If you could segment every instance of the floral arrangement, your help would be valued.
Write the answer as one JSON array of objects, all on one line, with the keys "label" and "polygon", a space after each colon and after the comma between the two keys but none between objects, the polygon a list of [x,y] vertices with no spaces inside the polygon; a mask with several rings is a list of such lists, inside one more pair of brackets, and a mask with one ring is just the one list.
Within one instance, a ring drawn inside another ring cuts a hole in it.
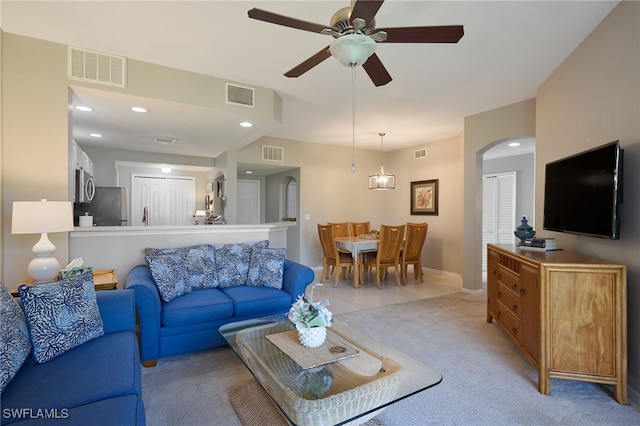
[{"label": "floral arrangement", "polygon": [[331,325],[332,313],[326,308],[329,304],[328,300],[317,302],[313,302],[313,292],[316,286],[322,286],[322,283],[316,283],[311,288],[309,292],[309,296],[301,295],[298,298],[292,305],[288,313],[287,318],[295,325],[298,330],[306,328],[319,327],[327,327]]}]

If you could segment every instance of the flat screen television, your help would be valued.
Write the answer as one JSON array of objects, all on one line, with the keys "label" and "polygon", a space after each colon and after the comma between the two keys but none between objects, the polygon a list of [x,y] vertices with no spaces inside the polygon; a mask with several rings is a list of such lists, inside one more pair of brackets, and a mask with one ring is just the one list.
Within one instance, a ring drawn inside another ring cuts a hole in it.
[{"label": "flat screen television", "polygon": [[618,206],[622,199],[622,152],[618,140],[584,152],[546,164],[543,226],[545,230],[570,233],[612,239],[619,239],[620,229]]}]

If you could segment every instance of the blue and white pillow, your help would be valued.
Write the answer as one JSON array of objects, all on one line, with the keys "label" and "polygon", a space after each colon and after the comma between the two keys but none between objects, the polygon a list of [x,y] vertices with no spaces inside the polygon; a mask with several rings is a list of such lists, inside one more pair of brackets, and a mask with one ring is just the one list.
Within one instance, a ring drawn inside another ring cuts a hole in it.
[{"label": "blue and white pillow", "polygon": [[7,385],[13,378],[27,357],[31,349],[28,328],[24,313],[17,302],[11,295],[4,285],[0,283],[0,393],[4,390]]},{"label": "blue and white pillow", "polygon": [[218,278],[216,266],[215,253],[213,246],[206,244],[182,248],[181,252],[186,268],[188,282],[192,290],[218,287]]},{"label": "blue and white pillow", "polygon": [[174,299],[190,292],[191,288],[188,281],[186,267],[181,255],[177,254],[160,254],[151,256],[147,255],[145,258],[155,283],[162,298],[165,302],[169,302]]},{"label": "blue and white pillow", "polygon": [[216,267],[214,246],[207,244],[203,244],[185,247],[160,249],[154,248],[145,248],[145,256],[154,256],[171,254],[179,256],[183,259],[186,269],[188,283],[191,289],[214,288],[218,286],[218,280]]},{"label": "blue and white pillow", "polygon": [[283,282],[283,270],[284,260],[286,256],[286,248],[261,248],[253,247],[252,252],[247,281],[247,285],[252,286],[263,286],[281,289]]},{"label": "blue and white pillow", "polygon": [[215,247],[215,255],[218,274],[219,287],[224,288],[236,286],[246,285],[252,251],[254,247],[263,248],[268,248],[268,240],[258,242],[241,244],[240,243],[230,244]]},{"label": "blue and white pillow", "polygon": [[96,299],[93,277],[91,271],[76,276],[57,281],[32,285],[22,285],[18,288],[29,328],[34,357],[38,363],[47,362],[69,350],[104,334],[102,321]]}]

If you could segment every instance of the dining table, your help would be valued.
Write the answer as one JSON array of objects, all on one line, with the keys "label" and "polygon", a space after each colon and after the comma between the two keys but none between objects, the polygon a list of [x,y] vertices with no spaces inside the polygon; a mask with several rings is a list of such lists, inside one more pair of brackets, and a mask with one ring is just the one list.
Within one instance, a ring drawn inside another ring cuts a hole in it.
[{"label": "dining table", "polygon": [[362,257],[362,253],[377,251],[379,239],[377,236],[359,236],[355,237],[351,236],[352,237],[335,237],[336,245],[338,249],[351,252],[354,260],[354,270],[353,275],[354,279],[353,283],[353,287],[357,289],[362,283],[360,279],[360,272]]}]

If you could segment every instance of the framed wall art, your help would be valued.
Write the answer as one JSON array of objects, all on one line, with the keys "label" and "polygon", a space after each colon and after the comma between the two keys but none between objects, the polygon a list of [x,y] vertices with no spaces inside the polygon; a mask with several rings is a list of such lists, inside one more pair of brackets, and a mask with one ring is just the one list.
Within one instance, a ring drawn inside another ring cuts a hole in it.
[{"label": "framed wall art", "polygon": [[434,179],[432,180],[415,181],[410,184],[411,193],[410,198],[410,215],[438,215],[438,179]]}]

